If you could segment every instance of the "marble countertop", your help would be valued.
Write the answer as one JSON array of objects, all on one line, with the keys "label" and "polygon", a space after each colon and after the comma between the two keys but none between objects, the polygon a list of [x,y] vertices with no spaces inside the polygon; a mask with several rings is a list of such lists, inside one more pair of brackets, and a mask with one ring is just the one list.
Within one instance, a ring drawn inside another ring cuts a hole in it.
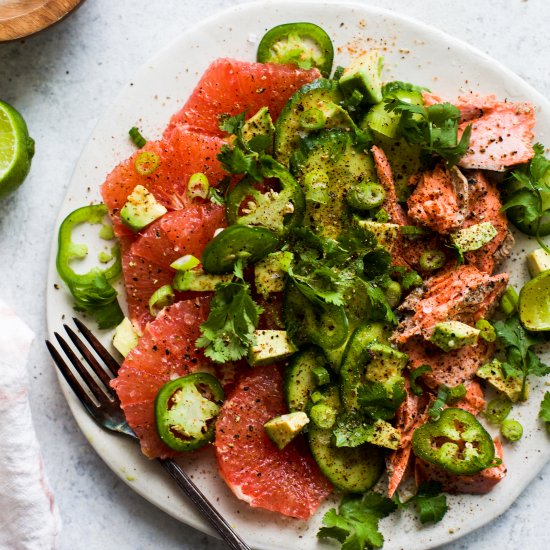
[{"label": "marble countertop", "polygon": [[[245,2],[237,0],[209,0],[205,3],[186,0],[147,1],[143,0],[94,0],[85,2],[73,15],[41,34],[12,44],[0,44],[0,98],[13,104],[24,114],[37,147],[30,176],[18,192],[0,203],[0,229],[1,273],[0,298],[15,308],[36,333],[29,366],[31,406],[47,472],[64,523],[59,545],[63,549],[136,549],[157,548],[222,549],[224,545],[170,518],[133,492],[100,459],[77,428],[62,395],[43,341],[46,337],[46,273],[55,221],[74,166],[97,119],[135,72],[155,51],[198,21],[226,7]],[[549,52],[550,1],[544,0],[480,0],[476,2],[458,2],[454,0],[377,0],[376,5],[406,14],[433,25],[495,57],[544,94],[550,97]],[[547,548],[550,468],[548,464],[506,513],[486,527],[444,547],[448,550],[496,548]]]}]

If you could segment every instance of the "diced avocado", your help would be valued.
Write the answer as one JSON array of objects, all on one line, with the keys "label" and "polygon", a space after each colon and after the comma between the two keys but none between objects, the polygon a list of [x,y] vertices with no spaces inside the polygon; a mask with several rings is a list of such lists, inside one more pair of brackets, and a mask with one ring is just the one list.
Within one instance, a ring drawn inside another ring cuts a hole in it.
[{"label": "diced avocado", "polygon": [[339,81],[340,87],[345,95],[351,96],[354,90],[358,90],[363,96],[363,102],[374,104],[382,102],[382,86],[381,75],[383,63],[383,59],[380,55],[378,50],[370,50],[352,61],[344,71]]},{"label": "diced avocado", "polygon": [[157,219],[164,215],[168,211],[165,207],[157,201],[155,197],[142,185],[137,185],[128,197],[126,202],[120,212],[121,221],[133,231],[137,232],[150,224]]},{"label": "diced avocado", "polygon": [[275,129],[268,107],[263,107],[258,111],[244,123],[242,130],[242,135],[245,142],[247,142],[252,149],[257,151],[264,150],[271,150]]},{"label": "diced avocado", "polygon": [[399,430],[394,427],[388,422],[378,418],[368,430],[369,437],[365,440],[369,443],[382,447],[395,450],[399,447],[401,440],[401,435]]},{"label": "diced avocado", "polygon": [[497,231],[491,222],[483,222],[483,223],[470,226],[451,234],[451,239],[453,243],[460,251],[465,252],[477,250],[492,240],[497,235]]},{"label": "diced avocado", "polygon": [[256,290],[265,297],[274,292],[282,292],[284,288],[284,280],[285,274],[289,267],[293,257],[293,253],[286,251],[278,251],[268,255],[262,260],[256,263],[254,269]]},{"label": "diced avocado", "polygon": [[126,357],[131,350],[138,344],[139,336],[129,319],[125,317],[119,325],[115,329],[112,342],[114,347],[118,350],[123,357]]},{"label": "diced avocado", "polygon": [[395,245],[399,237],[399,224],[377,222],[370,220],[357,219],[356,222],[358,226],[365,230],[369,231],[374,234],[379,244],[391,251]]},{"label": "diced avocado", "polygon": [[477,344],[480,330],[465,324],[458,321],[449,321],[436,324],[433,328],[433,332],[429,338],[431,342],[446,352],[467,346],[471,346]]},{"label": "diced avocado", "polygon": [[276,444],[279,449],[282,449],[296,437],[309,422],[309,419],[306,413],[298,411],[276,417],[268,421],[264,426],[264,428],[269,438]]},{"label": "diced avocado", "polygon": [[544,271],[550,270],[550,255],[543,248],[538,248],[526,256],[529,272],[532,278],[536,277],[539,274]]},{"label": "diced avocado", "polygon": [[290,340],[286,331],[282,330],[255,330],[253,336],[253,343],[249,351],[248,361],[251,366],[261,366],[284,360],[295,352],[296,348]]},{"label": "diced avocado", "polygon": [[228,282],[233,278],[231,274],[224,275],[210,274],[206,273],[201,269],[193,269],[188,271],[178,271],[174,277],[172,284],[172,289],[179,291],[195,291],[200,292],[215,291],[217,285],[221,283]]},{"label": "diced avocado", "polygon": [[512,402],[516,402],[520,399],[522,387],[522,381],[520,377],[514,376],[506,377],[502,368],[502,363],[496,358],[490,362],[482,366],[477,370],[476,375],[485,380],[498,391],[506,395]]},{"label": "diced avocado", "polygon": [[397,350],[388,345],[375,342],[368,345],[368,348],[371,359],[366,368],[365,379],[374,382],[379,382],[392,385],[403,379],[402,375],[402,371],[408,360],[408,355]]}]

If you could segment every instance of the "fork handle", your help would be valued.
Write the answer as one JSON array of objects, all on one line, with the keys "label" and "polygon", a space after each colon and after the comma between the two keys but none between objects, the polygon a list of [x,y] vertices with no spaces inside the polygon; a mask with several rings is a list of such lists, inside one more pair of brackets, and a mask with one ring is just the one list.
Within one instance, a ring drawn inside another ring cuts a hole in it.
[{"label": "fork handle", "polygon": [[218,512],[206,498],[183,469],[172,459],[158,459],[163,468],[168,472],[178,485],[196,506],[202,514],[216,530],[231,549],[236,550],[251,550],[249,546],[245,543]]}]

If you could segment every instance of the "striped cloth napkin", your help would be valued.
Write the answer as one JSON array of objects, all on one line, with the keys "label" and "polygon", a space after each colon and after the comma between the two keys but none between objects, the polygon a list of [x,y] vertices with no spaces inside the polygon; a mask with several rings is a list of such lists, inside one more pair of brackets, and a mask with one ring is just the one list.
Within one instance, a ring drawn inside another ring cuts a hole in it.
[{"label": "striped cloth napkin", "polygon": [[26,365],[31,343],[34,336],[32,330],[6,305],[0,300],[0,549],[13,550],[47,550],[55,548],[60,527],[59,515],[45,477],[39,446],[33,426],[28,398],[28,381]]}]

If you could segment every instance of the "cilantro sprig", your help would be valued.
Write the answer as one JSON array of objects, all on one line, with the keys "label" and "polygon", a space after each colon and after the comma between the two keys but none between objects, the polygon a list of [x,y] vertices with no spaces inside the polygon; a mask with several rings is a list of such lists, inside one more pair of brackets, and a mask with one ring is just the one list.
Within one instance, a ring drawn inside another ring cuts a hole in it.
[{"label": "cilantro sprig", "polygon": [[448,509],[446,499],[446,495],[441,494],[442,488],[441,484],[435,481],[428,481],[420,484],[416,494],[404,502],[400,501],[399,497],[397,494],[392,498],[399,508],[406,508],[412,505],[416,507],[421,524],[430,522],[435,523],[439,522],[445,515]]},{"label": "cilantro sprig", "polygon": [[210,312],[206,321],[200,325],[201,336],[196,342],[197,348],[205,348],[204,354],[214,361],[221,363],[239,360],[247,354],[253,338],[253,334],[258,324],[259,316],[263,310],[252,298],[249,284],[243,279],[243,267],[241,262],[237,262],[234,272],[234,279],[229,282],[218,284],[210,306]]},{"label": "cilantro sprig", "polygon": [[446,160],[448,166],[452,166],[458,163],[459,159],[468,151],[471,133],[471,124],[466,127],[459,141],[458,138],[458,125],[460,117],[460,110],[450,103],[436,104],[426,107],[412,104],[392,96],[385,99],[385,111],[401,114],[399,125],[399,133],[410,145],[420,145],[424,152],[428,154],[437,154]]},{"label": "cilantro sprig", "polygon": [[546,426],[546,430],[550,433],[550,391],[546,391],[544,395],[543,399],[540,406],[539,417],[544,422]]},{"label": "cilantro sprig", "polygon": [[522,380],[520,399],[524,401],[527,397],[527,380],[529,375],[542,376],[550,373],[550,366],[543,364],[537,355],[531,348],[543,342],[545,337],[532,333],[526,331],[521,324],[517,314],[504,321],[498,321],[494,323],[494,326],[499,343],[505,348],[506,362],[501,365],[502,370],[507,378],[513,376],[520,377]]}]

